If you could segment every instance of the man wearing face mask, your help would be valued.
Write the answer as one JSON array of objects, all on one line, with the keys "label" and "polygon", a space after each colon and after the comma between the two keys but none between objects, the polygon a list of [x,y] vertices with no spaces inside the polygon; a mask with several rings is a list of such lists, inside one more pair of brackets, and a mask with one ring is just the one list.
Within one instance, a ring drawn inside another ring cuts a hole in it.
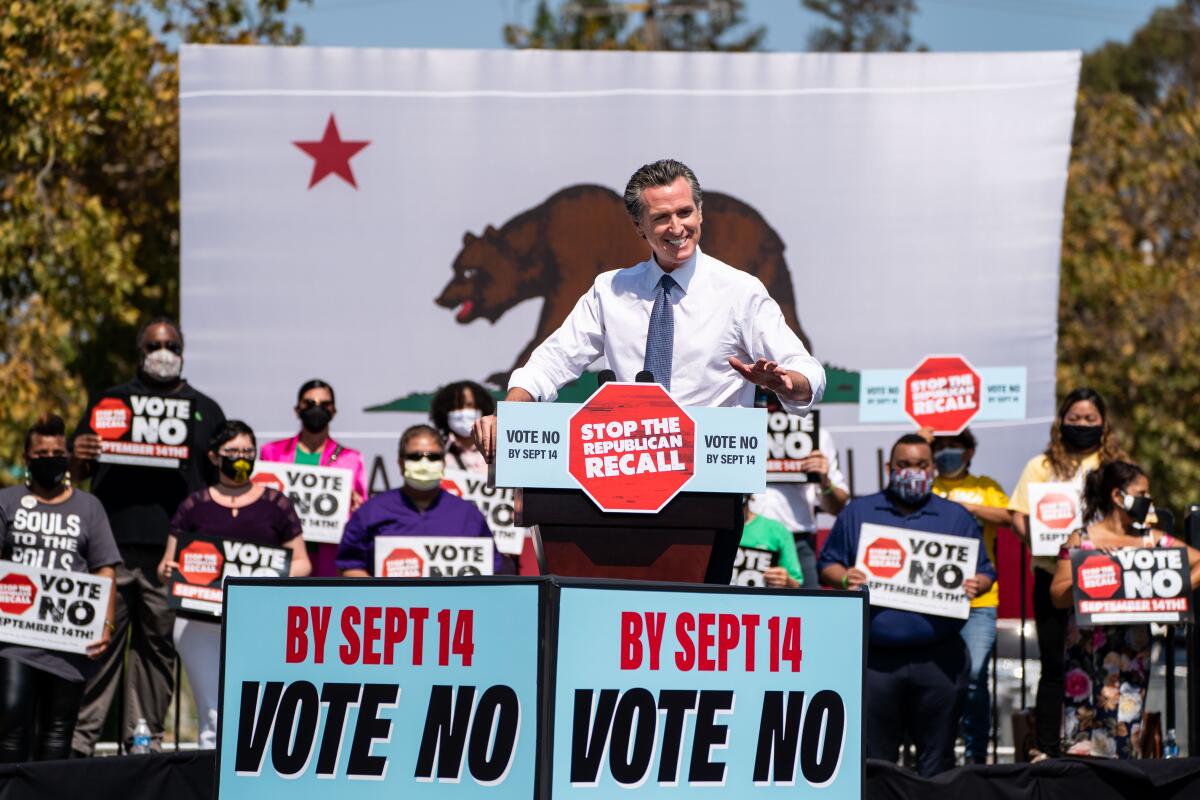
[{"label": "man wearing face mask", "polygon": [[[168,537],[170,519],[185,497],[217,480],[215,471],[205,455],[210,437],[226,423],[220,406],[181,377],[184,339],[175,322],[158,318],[145,325],[137,335],[138,371],[132,381],[110,388],[93,399],[74,433],[70,474],[77,482],[90,475],[92,491],[104,507],[124,563],[116,568],[117,596],[113,642],[95,673],[87,682],[72,747],[77,755],[90,756],[114,697],[128,640],[123,737],[128,746],[137,719],[146,719],[152,734],[152,749],[159,749],[172,692],[176,654],[172,638],[174,618],[156,569]],[[128,425],[124,438],[130,449],[141,447],[155,454],[166,444],[172,458],[151,458],[127,454],[104,454],[96,426],[110,436],[114,418]]]},{"label": "man wearing face mask", "polygon": [[[440,433],[429,425],[415,425],[406,430],[400,439],[399,460],[404,482],[400,488],[375,495],[354,513],[347,525],[337,552],[336,563],[342,577],[371,577],[375,563],[375,539],[380,536],[438,536],[493,537],[484,518],[474,505],[441,488],[445,462],[445,443]],[[493,568],[495,574],[512,573],[506,558],[496,550]]]},{"label": "man wearing face mask", "polygon": [[[988,476],[971,474],[970,467],[978,443],[969,428],[953,436],[936,436],[926,427],[919,434],[932,443],[937,474],[933,487],[934,494],[957,503],[974,515],[983,528],[983,542],[990,559],[995,566],[998,527],[1010,525],[1009,499],[999,484]],[[997,580],[990,589],[972,600],[970,614],[961,632],[970,657],[970,674],[962,721],[965,763],[986,763],[990,724],[989,664],[996,637],[996,625],[999,596]]]},{"label": "man wearing face mask", "polygon": [[[294,412],[301,424],[301,431],[292,437],[271,442],[262,447],[261,459],[265,461],[347,469],[352,475],[351,512],[361,506],[367,495],[367,485],[363,460],[360,452],[335,441],[330,434],[330,425],[337,412],[333,386],[320,379],[310,379],[300,387]],[[338,575],[335,564],[336,544],[310,543],[306,546],[315,577],[332,577]]]},{"label": "man wearing face mask", "polygon": [[[883,607],[870,608],[866,687],[866,757],[896,761],[906,733],[917,746],[917,771],[926,778],[953,767],[958,719],[968,678],[968,656],[960,632],[963,620]],[[903,435],[893,446],[888,466],[889,480],[886,490],[851,501],[838,517],[817,562],[822,584],[839,589],[855,589],[867,582],[867,575],[855,565],[862,524],[869,523],[980,540],[981,531],[974,517],[960,505],[932,494],[935,471],[931,445],[918,434]],[[967,596],[973,599],[989,590],[996,576],[984,547],[980,547],[975,573],[964,581]]]}]

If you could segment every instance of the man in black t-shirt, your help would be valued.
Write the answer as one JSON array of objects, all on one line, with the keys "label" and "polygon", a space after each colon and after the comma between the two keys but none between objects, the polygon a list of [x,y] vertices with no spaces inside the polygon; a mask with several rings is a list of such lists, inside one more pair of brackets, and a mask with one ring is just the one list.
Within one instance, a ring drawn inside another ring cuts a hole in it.
[{"label": "man in black t-shirt", "polygon": [[209,439],[226,421],[219,405],[181,379],[183,338],[175,322],[157,319],[143,327],[137,339],[139,366],[136,378],[93,397],[74,434],[71,468],[76,481],[91,476],[93,494],[104,504],[124,565],[117,568],[117,602],[113,643],[86,687],[72,746],[77,755],[91,755],[115,693],[127,635],[131,638],[126,677],[123,738],[128,746],[138,719],[146,719],[152,734],[152,748],[159,749],[173,685],[175,654],[172,633],[174,619],[156,569],[165,547],[171,517],[185,496],[212,483],[214,477],[207,453]]}]

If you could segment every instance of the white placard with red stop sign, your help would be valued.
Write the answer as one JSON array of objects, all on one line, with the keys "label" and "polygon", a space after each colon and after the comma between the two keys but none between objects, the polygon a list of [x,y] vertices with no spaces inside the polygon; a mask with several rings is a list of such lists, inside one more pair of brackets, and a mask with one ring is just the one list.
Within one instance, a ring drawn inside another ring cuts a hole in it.
[{"label": "white placard with red stop sign", "polygon": [[304,541],[336,544],[340,542],[345,525],[349,518],[353,476],[351,471],[343,468],[259,461],[251,480],[275,489],[288,497],[301,520]]},{"label": "white placard with red stop sign", "polygon": [[489,485],[486,476],[462,470],[446,468],[441,485],[443,489],[473,504],[480,511],[493,535],[496,549],[504,555],[520,556],[528,529],[515,525],[515,489]]},{"label": "white placard with red stop sign", "polygon": [[48,570],[0,560],[0,641],[26,646],[75,653],[85,653],[88,646],[101,638],[107,613],[112,580],[83,573]]},{"label": "white placard with red stop sign", "polygon": [[494,544],[492,540],[484,537],[382,536],[375,539],[375,577],[399,578],[476,576],[493,574]]},{"label": "white placard with red stop sign", "polygon": [[976,571],[979,543],[976,539],[910,530],[864,522],[861,527],[856,562],[856,566],[866,574],[871,605],[965,620],[969,614],[970,604],[964,588],[965,579],[973,576]]},{"label": "white placard with red stop sign", "polygon": [[1031,551],[1034,556],[1056,556],[1072,532],[1082,526],[1081,503],[1078,485],[1070,482],[1044,482],[1029,484],[1028,491]]}]

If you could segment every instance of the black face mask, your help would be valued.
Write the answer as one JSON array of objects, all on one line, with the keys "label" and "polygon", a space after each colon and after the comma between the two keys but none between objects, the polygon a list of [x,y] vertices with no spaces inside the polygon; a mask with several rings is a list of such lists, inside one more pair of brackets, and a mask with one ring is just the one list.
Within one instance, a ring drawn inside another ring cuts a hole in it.
[{"label": "black face mask", "polygon": [[67,475],[68,467],[68,460],[66,456],[48,456],[29,459],[27,463],[31,480],[44,489],[56,489],[61,485]]},{"label": "black face mask", "polygon": [[319,433],[327,428],[332,418],[332,413],[320,405],[315,405],[303,409],[300,414],[300,419],[305,430],[311,433]]},{"label": "black face mask", "polygon": [[220,470],[225,476],[238,483],[242,483],[248,480],[254,468],[255,459],[253,458],[223,456],[220,456]]},{"label": "black face mask", "polygon": [[1135,527],[1144,527],[1144,523],[1153,507],[1152,500],[1149,496],[1144,496],[1124,495],[1122,505],[1130,517]]},{"label": "black face mask", "polygon": [[1062,424],[1060,428],[1063,442],[1069,450],[1080,452],[1091,451],[1100,445],[1103,434],[1103,425],[1078,425]]}]

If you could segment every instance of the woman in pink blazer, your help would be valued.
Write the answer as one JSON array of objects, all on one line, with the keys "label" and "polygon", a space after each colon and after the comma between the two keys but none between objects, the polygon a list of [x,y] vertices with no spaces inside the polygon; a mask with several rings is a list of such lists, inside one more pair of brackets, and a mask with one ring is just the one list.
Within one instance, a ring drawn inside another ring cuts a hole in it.
[{"label": "woman in pink blazer", "polygon": [[[359,451],[345,447],[334,440],[329,433],[329,426],[336,413],[336,407],[333,388],[323,380],[313,379],[300,386],[295,412],[302,425],[300,432],[292,437],[268,443],[261,448],[261,461],[343,468],[352,473],[351,511],[356,510],[368,496],[363,459]],[[337,545],[308,543],[308,549],[314,576],[332,577],[338,574],[334,563]]]}]

